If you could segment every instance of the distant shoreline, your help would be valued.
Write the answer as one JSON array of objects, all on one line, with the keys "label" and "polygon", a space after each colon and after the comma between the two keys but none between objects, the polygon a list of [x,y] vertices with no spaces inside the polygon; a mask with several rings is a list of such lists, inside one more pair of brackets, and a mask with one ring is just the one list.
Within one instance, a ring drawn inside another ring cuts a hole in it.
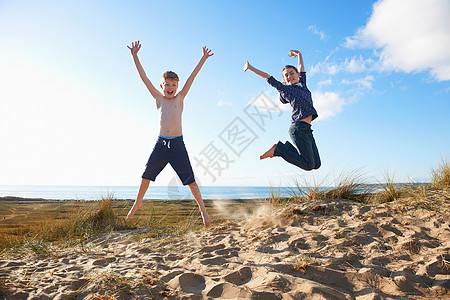
[{"label": "distant shoreline", "polygon": [[[9,196],[2,196],[0,199],[0,203],[3,202],[83,202],[102,201],[103,199],[92,200],[78,199],[58,199],[36,198],[23,197]],[[238,203],[249,202],[255,202],[268,199],[269,198],[235,198],[225,199],[221,198],[219,199],[209,198],[205,198],[204,201],[229,201]],[[172,203],[177,202],[188,202],[195,201],[195,199],[145,199],[144,197],[144,201],[170,202]],[[112,201],[117,202],[128,202],[136,200],[134,199],[111,199]]]},{"label": "distant shoreline", "polygon": [[[0,201],[5,198],[18,200],[20,199],[61,200],[76,200],[96,201],[107,198],[125,200],[135,200],[138,191],[138,187],[117,186],[107,188],[94,186],[10,186],[0,185]],[[283,196],[288,196],[291,192],[291,188],[285,187],[276,188],[264,187],[251,187],[244,186],[240,187],[200,187],[203,199],[261,199],[270,197],[273,193]],[[194,199],[188,187],[180,186],[169,186],[165,187],[153,186],[151,190],[145,195],[145,199],[160,200]]]}]

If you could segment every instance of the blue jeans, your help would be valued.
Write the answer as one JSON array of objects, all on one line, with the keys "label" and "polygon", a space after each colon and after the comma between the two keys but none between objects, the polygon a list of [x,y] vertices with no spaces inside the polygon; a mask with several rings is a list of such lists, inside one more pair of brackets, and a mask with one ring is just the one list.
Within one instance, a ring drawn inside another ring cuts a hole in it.
[{"label": "blue jeans", "polygon": [[299,121],[292,124],[289,130],[289,134],[292,140],[295,144],[297,148],[295,148],[288,140],[286,143],[278,142],[273,156],[279,156],[288,162],[308,171],[320,168],[321,163],[318,151],[312,132],[310,123]]}]

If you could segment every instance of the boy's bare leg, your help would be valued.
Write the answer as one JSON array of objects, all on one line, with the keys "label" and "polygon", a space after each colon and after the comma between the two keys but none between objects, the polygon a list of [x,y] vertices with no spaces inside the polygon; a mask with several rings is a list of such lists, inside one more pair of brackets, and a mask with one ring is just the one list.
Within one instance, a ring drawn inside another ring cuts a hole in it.
[{"label": "boy's bare leg", "polygon": [[276,144],[274,144],[271,148],[262,155],[260,156],[260,160],[267,158],[271,158],[274,157],[275,147],[276,149]]},{"label": "boy's bare leg", "polygon": [[130,219],[135,213],[138,209],[142,208],[143,204],[143,198],[149,186],[150,182],[150,180],[144,179],[142,179],[138,194],[133,206],[130,210],[126,218],[126,220]]},{"label": "boy's bare leg", "polygon": [[204,205],[202,197],[198,186],[196,182],[194,180],[194,182],[188,185],[198,205],[202,216],[203,222],[205,226],[206,227],[210,226],[211,222],[211,219],[206,211],[205,205]]}]

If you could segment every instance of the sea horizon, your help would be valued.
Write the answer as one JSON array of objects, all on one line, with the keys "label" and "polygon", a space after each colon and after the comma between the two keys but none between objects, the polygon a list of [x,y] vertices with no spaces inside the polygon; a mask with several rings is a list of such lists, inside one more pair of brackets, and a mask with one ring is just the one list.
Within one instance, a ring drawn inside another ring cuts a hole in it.
[{"label": "sea horizon", "polygon": [[[104,198],[111,198],[119,200],[131,200],[135,199],[138,192],[139,186],[112,186],[90,185],[0,185],[0,199],[6,197],[13,197],[29,199],[70,200],[100,200]],[[268,198],[273,193],[280,196],[289,196],[293,190],[289,187],[248,186],[200,186],[203,199],[249,199]],[[151,185],[148,190],[144,198],[151,200],[158,199],[167,200],[194,199],[188,186],[157,186]]]}]

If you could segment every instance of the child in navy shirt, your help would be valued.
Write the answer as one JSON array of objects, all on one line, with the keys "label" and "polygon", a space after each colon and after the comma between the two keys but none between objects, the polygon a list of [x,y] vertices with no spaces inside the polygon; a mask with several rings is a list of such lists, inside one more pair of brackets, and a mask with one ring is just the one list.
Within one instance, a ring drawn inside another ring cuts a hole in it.
[{"label": "child in navy shirt", "polygon": [[308,171],[319,168],[321,164],[319,153],[311,129],[311,122],[319,116],[313,105],[311,94],[306,85],[306,75],[302,55],[298,50],[291,50],[288,55],[291,57],[298,57],[298,69],[291,65],[286,65],[282,71],[284,83],[279,82],[273,77],[266,73],[251,66],[247,60],[243,72],[250,70],[261,77],[266,79],[269,84],[278,90],[280,94],[280,101],[285,104],[289,103],[292,107],[292,122],[289,131],[290,136],[296,147],[288,141],[284,143],[280,142],[274,145],[260,157],[260,159],[271,158],[275,156],[280,156],[288,162]]}]

